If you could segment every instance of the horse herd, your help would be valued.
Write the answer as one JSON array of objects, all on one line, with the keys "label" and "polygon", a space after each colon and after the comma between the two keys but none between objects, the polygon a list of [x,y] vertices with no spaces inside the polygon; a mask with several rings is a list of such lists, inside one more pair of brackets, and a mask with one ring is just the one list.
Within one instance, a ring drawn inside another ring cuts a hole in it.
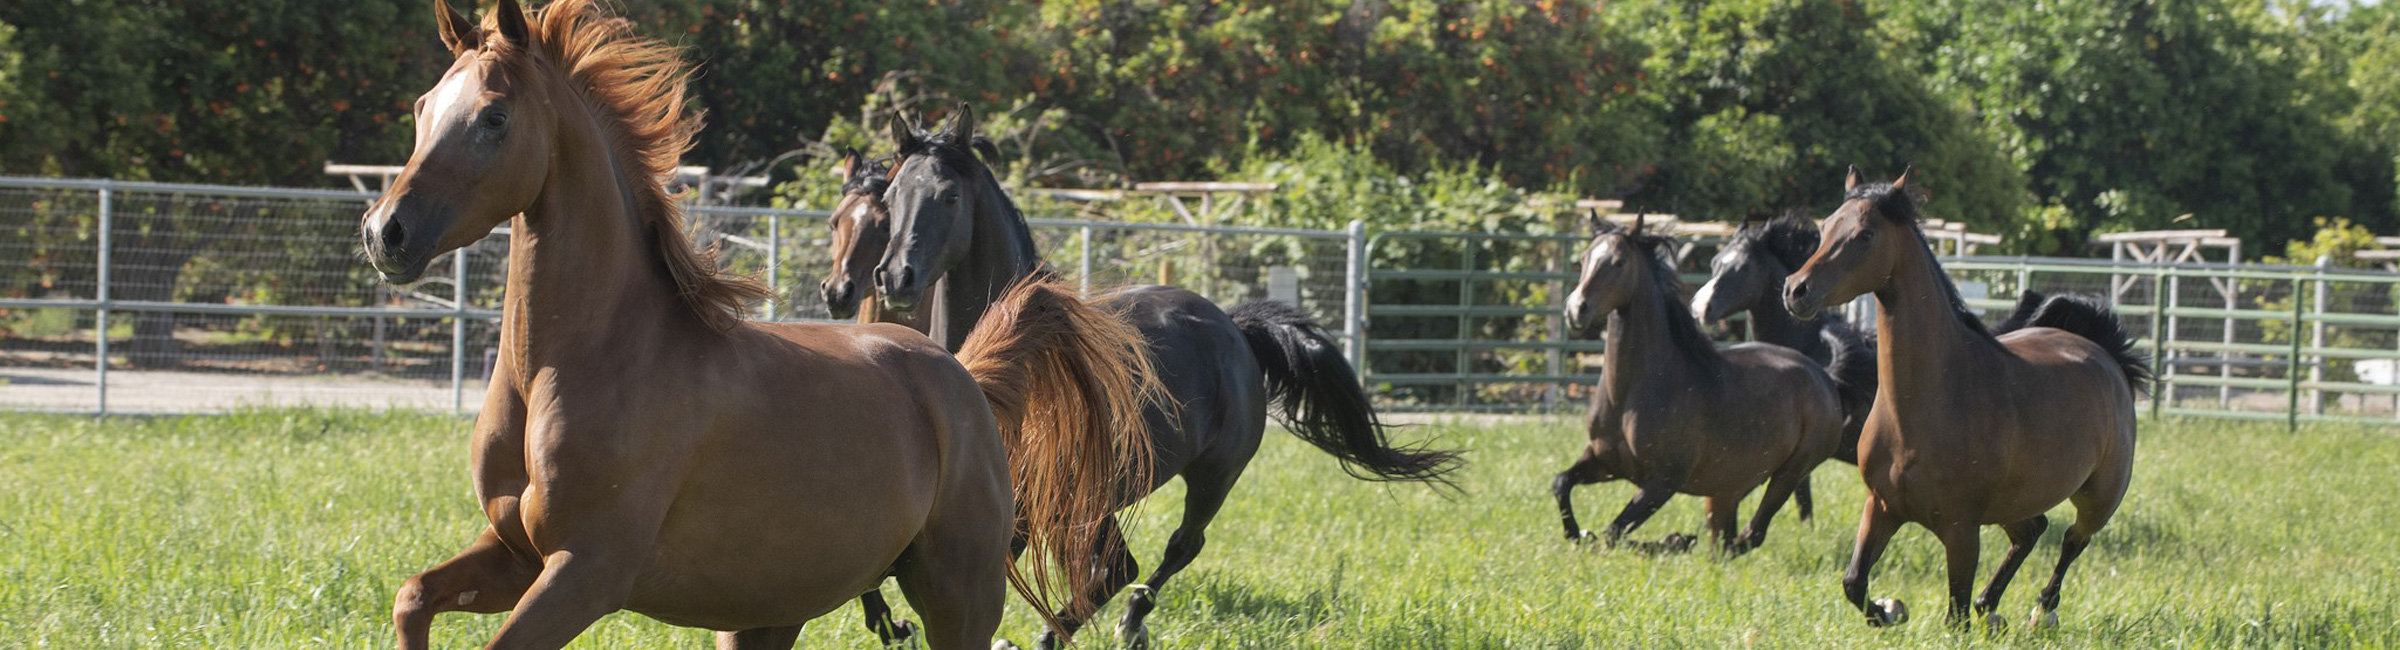
[{"label": "horse herd", "polygon": [[[1269,414],[1359,478],[1447,484],[1455,453],[1393,443],[1336,343],[1295,306],[1257,301],[1226,310],[1181,288],[1140,286],[1086,300],[1049,279],[1023,218],[986,165],[972,110],[962,106],[939,132],[892,123],[893,165],[849,152],[825,300],[861,324],[759,323],[738,316],[764,288],[726,273],[684,237],[679,207],[661,183],[698,127],[681,109],[689,68],[675,48],[637,35],[590,0],[559,0],[533,13],[505,0],[479,24],[437,0],[438,33],[456,60],[415,108],[416,142],[405,169],[361,220],[366,259],[386,282],[413,282],[435,258],[512,224],[499,356],[471,442],[473,484],[489,526],[458,555],[406,580],[392,614],[402,648],[427,648],[431,619],[441,611],[510,612],[489,648],[560,648],[605,614],[628,609],[672,624],[717,629],[720,648],[792,648],[803,623],[859,598],[870,628],[889,643],[915,636],[942,650],[990,644],[1012,587],[1048,624],[1040,646],[1060,645],[1131,584],[1118,638],[1140,646],[1157,592],[1201,553],[1209,525],[1259,446]],[[1716,261],[1717,276],[1688,308],[1654,234],[1597,225],[1566,315],[1581,328],[1606,321],[1608,351],[1584,454],[1553,482],[1568,539],[1619,542],[1676,493],[1703,495],[1716,547],[1733,555],[1758,546],[1787,497],[1809,514],[1808,474],[1827,457],[1857,463],[1870,493],[1844,591],[1872,625],[1905,620],[1897,601],[1866,602],[1867,574],[1900,523],[1929,527],[1949,549],[1952,622],[1966,622],[1979,525],[2004,525],[2012,546],[1974,611],[1987,616],[2061,500],[2078,510],[2035,620],[2052,622],[2061,576],[2120,502],[2131,473],[2133,396],[2146,377],[2111,313],[2079,298],[2028,299],[1996,333],[1967,313],[1922,241],[1906,182],[1859,184],[1853,174],[1847,198],[1822,230],[1800,218],[1747,227]],[[1114,514],[1179,475],[1188,487],[1182,520],[1143,583]],[[1602,535],[1579,529],[1569,498],[1573,486],[1616,478],[1635,484],[1638,494]],[[1819,310],[1870,292],[1883,304],[1873,345]],[[1699,325],[1747,309],[1764,342],[1717,349]],[[924,626],[895,622],[878,588],[895,579]],[[1763,482],[1767,489],[1748,527],[1736,533],[1735,506]],[[1695,540],[1672,538],[1645,546],[1686,548]]]}]

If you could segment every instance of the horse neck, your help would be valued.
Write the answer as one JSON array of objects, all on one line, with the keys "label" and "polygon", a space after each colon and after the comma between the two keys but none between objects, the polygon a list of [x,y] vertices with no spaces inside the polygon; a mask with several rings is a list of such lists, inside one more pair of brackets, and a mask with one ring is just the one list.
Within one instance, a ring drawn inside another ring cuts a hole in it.
[{"label": "horse neck", "polygon": [[[1891,245],[1908,246],[1914,254],[1906,254],[1895,265],[1885,286],[1874,292],[1877,302],[1877,345],[1879,385],[1886,387],[1925,386],[1950,376],[1959,366],[1959,357],[1988,342],[1963,323],[1947,299],[1949,279],[1941,273],[1921,238],[1913,236],[1893,241]],[[1887,396],[1896,394],[1887,388],[1883,393]]]},{"label": "horse neck", "polygon": [[[1620,407],[1630,403],[1630,394],[1634,386],[1646,382],[1680,383],[1690,370],[1720,363],[1723,359],[1711,348],[1703,354],[1696,354],[1673,341],[1670,318],[1691,318],[1672,298],[1646,286],[1632,300],[1608,315],[1603,374],[1603,396]],[[1648,285],[1646,278],[1638,283]]]},{"label": "horse neck", "polygon": [[553,164],[543,190],[526,211],[512,220],[502,348],[517,359],[523,377],[540,368],[592,363],[621,368],[624,341],[657,341],[674,319],[694,320],[657,256],[644,216],[638,213],[633,187],[620,170],[596,120],[561,119]]},{"label": "horse neck", "polygon": [[938,281],[943,285],[938,303],[944,308],[938,322],[944,329],[935,337],[956,351],[992,303],[996,303],[1008,288],[1040,271],[1040,259],[1024,217],[988,171],[980,175],[968,251],[957,266],[945,271]]},{"label": "horse neck", "polygon": [[[1818,351],[1827,350],[1821,335],[1832,315],[1825,314],[1811,320],[1802,320],[1795,317],[1780,304],[1780,300],[1769,298],[1748,311],[1757,340],[1798,350],[1812,357],[1819,357]],[[1780,281],[1773,286],[1782,286]]]}]

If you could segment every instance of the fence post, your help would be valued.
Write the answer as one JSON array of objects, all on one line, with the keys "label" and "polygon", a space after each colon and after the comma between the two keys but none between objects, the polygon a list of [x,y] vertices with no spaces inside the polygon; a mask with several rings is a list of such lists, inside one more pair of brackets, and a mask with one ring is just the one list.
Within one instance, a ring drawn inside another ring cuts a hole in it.
[{"label": "fence post", "polygon": [[2291,301],[2293,305],[2290,331],[2290,355],[2287,359],[2287,430],[2296,432],[2300,411],[2300,370],[2302,343],[2300,332],[2304,319],[2305,302],[2300,299],[2305,278],[2294,277],[2292,286]]},{"label": "fence post", "polygon": [[1092,249],[1093,241],[1093,227],[1086,225],[1079,228],[1080,251],[1078,267],[1079,283],[1079,292],[1085,294],[1090,293],[1093,255]]},{"label": "fence post", "polygon": [[1472,355],[1468,345],[1472,336],[1473,317],[1469,313],[1474,303],[1474,283],[1468,276],[1476,265],[1478,239],[1466,238],[1463,242],[1460,269],[1457,327],[1457,345],[1453,367],[1458,374],[1455,399],[1456,405],[1462,412],[1469,409],[1474,384],[1471,379]]},{"label": "fence post", "polygon": [[95,370],[96,412],[103,417],[108,414],[108,362],[109,352],[108,337],[111,296],[111,247],[113,226],[112,209],[112,191],[104,186],[97,193],[96,214],[98,233],[96,300],[99,306],[95,314]]},{"label": "fence post", "polygon": [[1366,329],[1363,311],[1367,286],[1365,225],[1363,220],[1351,220],[1347,228],[1347,259],[1345,271],[1344,319],[1352,366],[1363,383],[1370,372],[1366,356]]},{"label": "fence post", "polygon": [[[2328,290],[2325,273],[2331,262],[2330,257],[2321,255],[2316,261],[2315,284],[2312,309],[2319,317],[2311,326],[2312,333],[2310,346],[2321,351],[2325,346],[2326,323],[2321,319],[2328,309]],[[2320,384],[2323,379],[2323,362],[2320,358],[2316,363],[2311,364],[2309,370],[2309,380],[2312,386],[2309,390],[2310,401],[2309,410],[2312,415],[2322,415],[2324,405],[2323,390]]]},{"label": "fence post", "polygon": [[453,262],[453,300],[454,304],[451,371],[453,399],[452,411],[454,415],[463,414],[466,325],[468,305],[465,285],[467,273],[467,247],[452,252]]},{"label": "fence post", "polygon": [[2150,420],[2158,420],[2174,397],[2174,366],[2167,362],[2167,336],[2174,336],[2172,329],[2167,329],[2167,273],[2174,273],[2174,266],[2169,266],[2163,271],[2150,271]]},{"label": "fence post", "polygon": [[780,287],[780,215],[767,214],[768,225],[766,271],[769,294],[765,300],[766,320],[776,320],[780,318],[779,300],[781,296]]}]

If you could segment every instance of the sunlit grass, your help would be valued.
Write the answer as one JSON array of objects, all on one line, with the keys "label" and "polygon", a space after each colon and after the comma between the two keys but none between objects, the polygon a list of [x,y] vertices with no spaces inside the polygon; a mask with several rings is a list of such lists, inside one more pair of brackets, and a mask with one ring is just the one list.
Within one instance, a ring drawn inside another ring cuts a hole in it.
[{"label": "sunlit grass", "polygon": [[[1661,557],[1574,548],[1559,539],[1547,491],[1549,476],[1571,459],[1583,435],[1571,425],[1427,425],[1401,433],[1472,450],[1461,496],[1348,479],[1327,456],[1274,432],[1214,527],[1204,556],[1165,591],[1151,626],[1162,648],[2005,647],[2379,647],[2400,644],[2400,549],[2390,530],[2400,518],[2400,436],[2388,429],[2321,427],[2288,434],[2280,426],[2189,421],[2145,425],[2130,501],[2070,576],[2058,631],[1958,635],[1941,628],[1942,561],[1939,545],[1919,528],[1903,531],[1876,576],[1876,596],[1906,598],[1922,619],[1896,630],[1867,629],[1838,595],[1862,491],[1850,467],[1830,464],[1816,475],[1820,519],[1801,524],[1785,514],[1765,549],[1732,561],[1701,554]],[[480,528],[465,468],[467,421],[435,416],[268,410],[218,417],[152,420],[0,415],[0,647],[387,647],[390,593],[402,578],[450,555]],[[707,634],[618,613],[592,628],[576,647],[706,647]],[[1146,572],[1181,509],[1174,484],[1136,512],[1132,535]],[[2063,507],[2002,610],[2020,624],[2052,562],[2068,513]],[[810,626],[801,647],[875,647],[849,607]],[[478,647],[500,618],[451,614],[435,625],[437,647]],[[1699,532],[1698,501],[1679,498],[1640,533]],[[1605,521],[1631,492],[1620,483],[1580,491],[1586,522]],[[1028,641],[1035,623],[1023,606],[1012,605],[1006,635]],[[1985,534],[1986,573],[2005,543],[1995,529]],[[1080,640],[1111,648],[1104,623]]]}]

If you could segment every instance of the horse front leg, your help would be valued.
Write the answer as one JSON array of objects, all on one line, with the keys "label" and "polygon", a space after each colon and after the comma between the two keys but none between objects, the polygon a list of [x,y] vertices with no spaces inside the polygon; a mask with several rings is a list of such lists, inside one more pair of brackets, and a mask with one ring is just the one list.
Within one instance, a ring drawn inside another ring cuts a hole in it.
[{"label": "horse front leg", "polygon": [[430,623],[436,614],[449,611],[495,613],[511,610],[540,573],[541,564],[509,550],[488,526],[467,548],[452,558],[404,581],[395,597],[392,620],[401,650],[423,650],[429,647]]},{"label": "horse front leg", "polygon": [[1564,530],[1565,538],[1571,542],[1587,541],[1593,537],[1590,531],[1582,530],[1574,512],[1571,494],[1576,486],[1596,483],[1605,479],[1606,473],[1588,447],[1582,458],[1554,477],[1552,489]]},{"label": "horse front leg", "polygon": [[[1619,544],[1625,535],[1642,525],[1676,494],[1674,490],[1662,486],[1654,485],[1641,487],[1607,529],[1604,536],[1606,542],[1613,547]],[[1672,534],[1663,539],[1655,549],[1644,547],[1648,550],[1674,551],[1687,550],[1695,538],[1678,534]]]},{"label": "horse front leg", "polygon": [[1881,509],[1878,501],[1871,493],[1864,507],[1852,560],[1842,580],[1845,596],[1852,605],[1864,614],[1869,626],[1880,627],[1904,623],[1909,619],[1905,605],[1897,599],[1884,599],[1869,603],[1867,598],[1871,572],[1888,545],[1889,541],[1902,522],[1898,517]]},{"label": "horse front leg", "polygon": [[558,550],[545,556],[541,573],[487,648],[494,650],[560,649],[600,618],[621,608],[642,570],[633,553],[624,549],[647,547],[643,545],[612,544],[605,547]]}]

